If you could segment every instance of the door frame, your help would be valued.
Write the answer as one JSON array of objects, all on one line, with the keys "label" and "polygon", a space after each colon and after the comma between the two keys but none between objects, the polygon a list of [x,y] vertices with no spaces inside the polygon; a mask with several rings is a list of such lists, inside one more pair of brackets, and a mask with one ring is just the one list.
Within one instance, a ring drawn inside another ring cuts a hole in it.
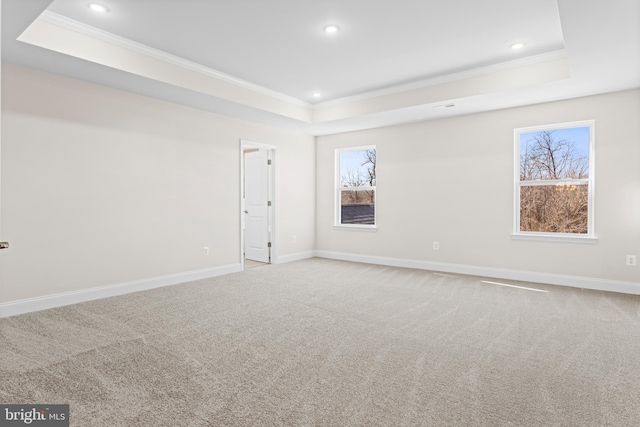
[{"label": "door frame", "polygon": [[268,192],[271,205],[268,209],[268,222],[271,245],[270,258],[270,263],[277,264],[277,211],[278,207],[277,194],[277,175],[276,173],[278,161],[277,154],[277,147],[273,145],[261,143],[245,139],[240,139],[239,149],[240,159],[240,207],[239,211],[240,219],[240,262],[242,270],[244,270],[244,225],[245,221],[244,190],[245,169],[244,164],[244,151],[252,149],[268,149],[268,157],[271,161],[271,166],[268,173]]}]

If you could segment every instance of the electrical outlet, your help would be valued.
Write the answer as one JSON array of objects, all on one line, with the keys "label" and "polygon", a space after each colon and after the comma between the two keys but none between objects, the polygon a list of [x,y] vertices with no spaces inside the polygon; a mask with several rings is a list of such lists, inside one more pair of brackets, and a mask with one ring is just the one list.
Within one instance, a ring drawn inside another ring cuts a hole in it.
[{"label": "electrical outlet", "polygon": [[626,266],[633,266],[633,267],[637,266],[637,260],[636,255],[627,255],[626,258]]},{"label": "electrical outlet", "polygon": [[203,255],[206,256],[210,255],[209,254],[209,247],[204,247],[203,251]]},{"label": "electrical outlet", "polygon": [[297,237],[298,236],[294,235],[292,237],[292,243],[295,243],[293,244],[297,243]]},{"label": "electrical outlet", "polygon": [[434,251],[438,251],[439,249],[439,242],[433,242],[433,249]]}]

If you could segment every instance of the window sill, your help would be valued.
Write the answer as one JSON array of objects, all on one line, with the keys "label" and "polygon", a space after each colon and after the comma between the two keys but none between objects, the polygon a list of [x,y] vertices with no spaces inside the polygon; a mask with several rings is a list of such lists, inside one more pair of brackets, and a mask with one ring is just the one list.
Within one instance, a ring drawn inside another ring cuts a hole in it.
[{"label": "window sill", "polygon": [[377,230],[377,226],[375,225],[334,225],[333,228],[337,230],[361,231],[370,232],[376,232]]},{"label": "window sill", "polygon": [[511,236],[512,240],[520,240],[541,241],[570,243],[593,244],[598,243],[598,238],[591,235],[578,235],[554,233],[525,233],[522,232],[518,233],[512,233]]}]

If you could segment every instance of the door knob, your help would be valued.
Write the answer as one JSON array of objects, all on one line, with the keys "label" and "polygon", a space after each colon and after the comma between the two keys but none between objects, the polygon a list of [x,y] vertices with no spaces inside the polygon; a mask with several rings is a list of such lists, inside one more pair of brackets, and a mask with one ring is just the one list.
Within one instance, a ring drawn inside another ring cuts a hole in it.
[{"label": "door knob", "polygon": [[248,210],[244,210],[244,213],[247,214],[248,214]]},{"label": "door knob", "polygon": [[0,249],[5,249],[9,248],[9,243],[7,242],[0,242]]}]

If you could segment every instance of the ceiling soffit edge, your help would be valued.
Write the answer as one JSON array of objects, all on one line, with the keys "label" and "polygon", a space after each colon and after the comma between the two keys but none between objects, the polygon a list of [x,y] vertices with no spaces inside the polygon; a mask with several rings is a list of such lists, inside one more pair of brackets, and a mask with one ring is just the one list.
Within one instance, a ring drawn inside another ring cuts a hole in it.
[{"label": "ceiling soffit edge", "polygon": [[563,56],[549,61],[532,63],[515,68],[510,68],[488,74],[483,74],[463,79],[447,81],[439,84],[415,88],[401,92],[394,92],[389,94],[348,103],[343,103],[319,109],[314,109],[312,123],[322,123],[396,110],[433,104],[434,106],[456,100],[455,104],[464,99],[481,95],[496,94],[570,78],[568,60]]},{"label": "ceiling soffit edge", "polygon": [[114,45],[119,46],[138,53],[161,60],[165,62],[215,78],[225,81],[229,83],[285,101],[306,108],[310,108],[311,104],[278,92],[230,75],[200,64],[143,44],[100,29],[72,19],[46,9],[38,18],[44,21]]},{"label": "ceiling soffit edge", "polygon": [[[49,11],[45,10],[32,25],[38,28],[29,35],[30,27],[20,36],[19,40],[59,52],[170,84],[179,86],[211,96],[218,97],[304,122],[318,124],[422,105],[426,105],[473,96],[490,91],[502,91],[529,85],[569,78],[567,55],[564,49],[446,75],[431,78],[313,105],[303,101],[218,71],[202,65]],[[171,81],[156,77],[163,75],[162,71],[136,72],[135,68],[109,63],[118,55],[97,60],[92,54],[84,55],[80,51],[60,48],[50,40],[56,37],[45,37],[47,25],[38,27],[38,22],[48,24],[60,30],[66,30],[67,46],[77,37],[84,37],[84,44],[100,42],[120,50],[125,56],[136,55],[140,58],[147,58],[147,65],[155,63],[159,67],[169,66],[184,70],[181,75],[188,78],[190,72],[214,80],[200,81],[200,88],[179,81],[175,78]],[[247,103],[243,102],[242,90],[268,97]],[[542,75],[537,79],[530,70],[543,70]],[[215,80],[222,92],[216,90]],[[521,71],[524,77],[518,76]],[[219,86],[226,84],[226,88]]]},{"label": "ceiling soffit edge", "polygon": [[522,58],[515,60],[444,75],[425,79],[401,85],[397,85],[356,95],[316,104],[311,107],[316,110],[354,102],[363,101],[388,95],[392,95],[409,91],[442,84],[501,72],[502,71],[520,68],[529,65],[546,62],[567,57],[565,50],[562,49],[546,53]]},{"label": "ceiling soffit edge", "polygon": [[311,109],[296,102],[295,104],[233,83],[165,60],[109,41],[99,38],[38,18],[19,36],[17,40],[29,44],[150,79],[167,84],[253,108],[306,123],[311,123]]},{"label": "ceiling soffit edge", "polygon": [[532,64],[544,62],[560,58],[566,58],[565,50],[559,50],[484,67],[472,69],[404,84],[317,104],[311,104],[301,100],[221,72],[205,66],[111,33],[72,19],[46,9],[38,18],[44,21],[103,41],[147,56],[239,86],[295,105],[313,110],[319,110],[360,101],[377,98],[387,95],[397,94],[449,82],[491,74]]}]

